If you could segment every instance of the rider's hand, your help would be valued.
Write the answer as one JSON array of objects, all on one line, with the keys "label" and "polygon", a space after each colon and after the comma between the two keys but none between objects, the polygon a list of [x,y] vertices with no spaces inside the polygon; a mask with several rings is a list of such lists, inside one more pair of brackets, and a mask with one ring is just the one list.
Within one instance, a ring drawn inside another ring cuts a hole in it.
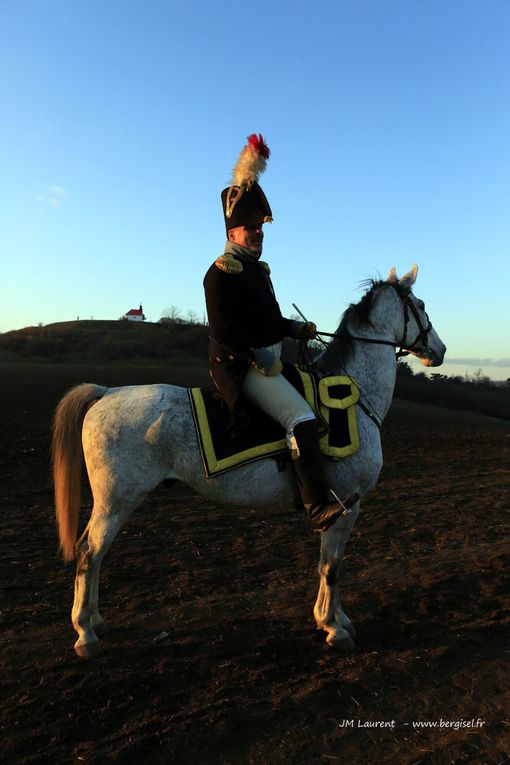
[{"label": "rider's hand", "polygon": [[293,321],[293,338],[301,340],[306,340],[315,339],[317,332],[317,328],[314,322],[305,322]]},{"label": "rider's hand", "polygon": [[281,361],[272,352],[265,348],[253,348],[252,351],[256,361],[251,362],[260,373],[266,376],[274,376],[281,372],[283,367]]}]

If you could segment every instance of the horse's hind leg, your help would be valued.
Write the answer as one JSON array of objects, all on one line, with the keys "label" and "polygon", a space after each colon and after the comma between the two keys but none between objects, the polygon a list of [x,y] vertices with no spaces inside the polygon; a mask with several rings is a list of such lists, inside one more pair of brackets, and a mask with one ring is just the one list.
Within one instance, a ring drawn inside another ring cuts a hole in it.
[{"label": "horse's hind leg", "polygon": [[99,641],[94,628],[99,626],[103,621],[98,609],[99,574],[101,563],[115,537],[124,524],[134,508],[139,504],[142,498],[124,504],[114,512],[110,509],[106,512],[101,505],[95,505],[87,528],[76,545],[77,563],[74,603],[72,611],[72,623],[79,637],[74,646],[77,653],[81,658],[89,658],[99,650]]},{"label": "horse's hind leg", "polygon": [[106,630],[106,623],[99,611],[99,586],[101,562],[98,562],[97,566],[93,569],[91,576],[90,599],[89,603],[90,621],[92,627],[98,636],[101,636]]},{"label": "horse's hind leg", "polygon": [[320,584],[318,596],[314,608],[314,616],[317,624],[317,628],[325,630],[328,634],[326,641],[329,645],[346,650],[353,650],[354,644],[355,630],[350,620],[342,609],[340,593],[340,581],[343,555],[350,534],[359,512],[359,502],[351,508],[350,513],[339,518],[328,531],[321,534],[321,552],[318,570],[320,577]]}]

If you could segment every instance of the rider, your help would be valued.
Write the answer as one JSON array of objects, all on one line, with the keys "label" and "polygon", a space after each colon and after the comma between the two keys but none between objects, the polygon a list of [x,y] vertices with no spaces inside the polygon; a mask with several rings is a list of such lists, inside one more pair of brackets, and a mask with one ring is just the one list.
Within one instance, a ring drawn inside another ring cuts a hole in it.
[{"label": "rider", "polygon": [[242,393],[284,427],[298,480],[301,498],[316,531],[325,531],[345,510],[341,502],[332,499],[325,477],[319,443],[318,421],[308,403],[280,373],[282,369],[280,358],[283,338],[313,339],[316,335],[316,324],[283,318],[272,285],[268,264],[260,260],[263,244],[263,223],[272,222],[272,211],[257,178],[265,169],[270,152],[261,135],[252,134],[242,152],[234,169],[232,184],[221,193],[227,237],[224,253],[216,259],[205,275],[204,284],[210,332],[210,374],[222,397],[236,418],[243,420]]}]

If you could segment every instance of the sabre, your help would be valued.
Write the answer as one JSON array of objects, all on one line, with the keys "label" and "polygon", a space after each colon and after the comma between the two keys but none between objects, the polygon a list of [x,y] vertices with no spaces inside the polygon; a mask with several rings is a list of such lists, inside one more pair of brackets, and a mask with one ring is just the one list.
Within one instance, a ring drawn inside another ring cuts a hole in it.
[{"label": "sabre", "polygon": [[307,318],[304,315],[295,303],[292,303],[293,308],[294,308],[305,322],[308,322]]},{"label": "sabre", "polygon": [[[304,321],[308,323],[308,320],[295,303],[292,303],[293,308],[295,309]],[[328,334],[326,333],[322,333],[316,332],[317,339],[323,344],[325,348],[329,348],[326,342],[319,336],[322,334]]]}]

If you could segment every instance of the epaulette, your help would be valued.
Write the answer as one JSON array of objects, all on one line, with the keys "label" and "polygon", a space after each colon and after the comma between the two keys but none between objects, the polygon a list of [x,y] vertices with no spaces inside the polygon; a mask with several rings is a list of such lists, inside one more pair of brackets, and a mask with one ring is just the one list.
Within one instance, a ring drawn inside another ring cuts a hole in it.
[{"label": "epaulette", "polygon": [[259,264],[266,273],[270,275],[271,271],[270,267],[268,263],[263,261],[259,261]]},{"label": "epaulette", "polygon": [[240,274],[243,270],[243,266],[241,262],[229,254],[223,254],[216,259],[215,264],[218,268],[226,273],[233,274]]}]

